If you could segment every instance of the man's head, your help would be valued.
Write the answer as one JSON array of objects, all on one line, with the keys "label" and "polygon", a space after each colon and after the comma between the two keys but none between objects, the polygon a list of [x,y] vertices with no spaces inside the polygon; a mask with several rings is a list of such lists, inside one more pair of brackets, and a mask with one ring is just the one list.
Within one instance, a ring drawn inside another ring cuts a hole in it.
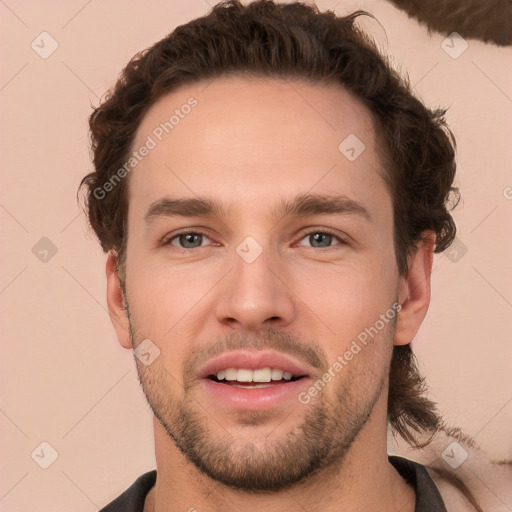
[{"label": "man's head", "polygon": [[[218,481],[247,490],[282,489],[345,455],[366,426],[386,418],[401,435],[412,442],[414,430],[434,431],[440,425],[433,404],[422,396],[423,382],[416,369],[409,346],[428,309],[432,252],[445,250],[456,231],[446,205],[455,173],[453,140],[440,112],[425,109],[354,24],[357,14],[341,19],[307,5],[230,2],[215,8],[208,16],[186,24],[129,63],[109,97],[90,117],[95,171],[87,176],[89,220],[109,258],[107,264],[109,306],[120,341],[126,348],[139,347],[147,338],[160,355],[148,365],[138,361],[139,378],[156,417],[187,458]],[[259,366],[292,372],[292,382],[275,385],[274,391],[224,389],[222,370]],[[283,468],[283,459],[296,462]]]}]

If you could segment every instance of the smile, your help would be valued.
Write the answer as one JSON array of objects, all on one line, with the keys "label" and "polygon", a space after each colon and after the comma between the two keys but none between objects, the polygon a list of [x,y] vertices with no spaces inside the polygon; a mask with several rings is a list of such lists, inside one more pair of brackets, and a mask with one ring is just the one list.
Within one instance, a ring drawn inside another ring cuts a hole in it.
[{"label": "smile", "polygon": [[282,369],[268,367],[255,369],[239,368],[232,367],[220,371],[213,375],[208,376],[211,380],[235,387],[242,388],[261,389],[288,382],[292,382],[303,377],[302,375],[294,375],[290,372]]}]

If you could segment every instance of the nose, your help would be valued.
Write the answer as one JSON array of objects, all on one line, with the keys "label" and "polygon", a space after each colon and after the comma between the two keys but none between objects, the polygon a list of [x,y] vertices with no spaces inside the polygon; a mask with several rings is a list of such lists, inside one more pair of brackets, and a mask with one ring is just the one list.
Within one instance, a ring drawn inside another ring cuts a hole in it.
[{"label": "nose", "polygon": [[287,280],[282,261],[268,249],[264,251],[251,263],[235,252],[230,260],[231,268],[217,291],[216,309],[217,321],[234,329],[242,328],[248,331],[256,331],[271,327],[282,327],[292,322],[295,312],[293,293]]}]

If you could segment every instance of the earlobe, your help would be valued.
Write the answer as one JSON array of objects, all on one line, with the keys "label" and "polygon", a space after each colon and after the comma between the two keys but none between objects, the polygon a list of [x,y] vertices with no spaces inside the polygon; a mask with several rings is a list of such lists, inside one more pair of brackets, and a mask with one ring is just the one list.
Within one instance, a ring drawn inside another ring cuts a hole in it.
[{"label": "earlobe", "polygon": [[117,256],[112,250],[108,254],[106,264],[107,290],[107,301],[109,313],[113,326],[116,331],[119,342],[124,348],[131,349],[132,347],[130,336],[128,313],[125,307],[125,298],[118,274],[117,265]]},{"label": "earlobe", "polygon": [[416,335],[425,317],[429,307],[431,287],[430,280],[433,262],[433,253],[435,245],[435,234],[431,233],[423,238],[417,245],[415,253],[411,255],[409,262],[409,267],[406,276],[400,278],[398,293],[398,300],[401,305],[401,309],[398,314],[394,340],[394,345],[405,345],[410,343]]}]

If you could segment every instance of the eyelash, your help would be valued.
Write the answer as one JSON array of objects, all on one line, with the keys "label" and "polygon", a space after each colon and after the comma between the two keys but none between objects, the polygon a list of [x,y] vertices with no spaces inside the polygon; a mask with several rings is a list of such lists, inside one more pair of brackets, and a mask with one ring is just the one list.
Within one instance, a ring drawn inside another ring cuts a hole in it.
[{"label": "eyelash", "polygon": [[[184,248],[172,245],[171,242],[182,235],[193,234],[201,235],[210,239],[208,234],[199,230],[189,229],[191,230],[184,230],[174,234],[170,237],[162,239],[161,246],[171,246],[183,252],[190,252],[195,249],[201,249],[203,246],[192,248]],[[312,229],[303,233],[299,240],[300,241],[313,234],[323,234],[329,235],[336,239],[340,242],[339,245],[348,245],[349,243],[348,238],[341,236],[326,228],[320,229]],[[309,248],[325,250],[333,248],[335,245],[323,248],[311,247]]]}]

